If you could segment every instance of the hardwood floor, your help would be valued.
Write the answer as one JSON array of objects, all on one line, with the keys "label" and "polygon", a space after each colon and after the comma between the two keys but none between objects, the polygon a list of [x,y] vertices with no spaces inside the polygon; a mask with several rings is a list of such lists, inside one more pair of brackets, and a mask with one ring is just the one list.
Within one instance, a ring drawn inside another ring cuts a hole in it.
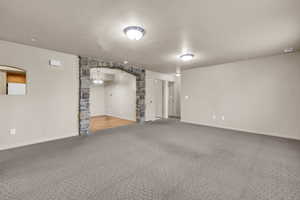
[{"label": "hardwood floor", "polygon": [[95,116],[97,117],[92,117],[91,120],[90,130],[93,132],[106,129],[122,126],[125,126],[131,124],[136,123],[135,121],[127,120],[115,117],[109,116]]}]

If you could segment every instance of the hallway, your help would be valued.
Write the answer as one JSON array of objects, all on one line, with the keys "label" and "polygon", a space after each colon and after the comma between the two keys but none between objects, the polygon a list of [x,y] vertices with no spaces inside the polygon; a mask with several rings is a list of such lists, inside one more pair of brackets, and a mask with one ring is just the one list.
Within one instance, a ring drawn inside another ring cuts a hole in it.
[{"label": "hallway", "polygon": [[91,117],[90,131],[93,132],[94,132],[106,129],[113,128],[121,126],[124,126],[136,123],[136,122],[129,120],[127,120],[115,117],[109,116],[94,116],[96,117]]}]

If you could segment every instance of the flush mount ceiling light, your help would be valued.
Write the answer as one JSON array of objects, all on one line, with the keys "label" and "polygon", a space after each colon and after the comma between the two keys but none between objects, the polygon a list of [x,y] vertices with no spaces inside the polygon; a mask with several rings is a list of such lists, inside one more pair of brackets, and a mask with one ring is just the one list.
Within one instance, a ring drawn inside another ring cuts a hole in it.
[{"label": "flush mount ceiling light", "polygon": [[98,85],[99,84],[103,84],[105,82],[102,80],[93,80],[93,83]]},{"label": "flush mount ceiling light", "polygon": [[130,27],[126,27],[124,30],[125,35],[131,40],[139,40],[144,36],[145,32],[145,31],[142,27],[136,26],[128,26]]},{"label": "flush mount ceiling light", "polygon": [[294,52],[294,48],[286,48],[288,49],[284,49],[284,53],[289,53]]},{"label": "flush mount ceiling light", "polygon": [[188,53],[181,55],[180,58],[182,61],[189,61],[193,59],[194,55],[190,53]]}]

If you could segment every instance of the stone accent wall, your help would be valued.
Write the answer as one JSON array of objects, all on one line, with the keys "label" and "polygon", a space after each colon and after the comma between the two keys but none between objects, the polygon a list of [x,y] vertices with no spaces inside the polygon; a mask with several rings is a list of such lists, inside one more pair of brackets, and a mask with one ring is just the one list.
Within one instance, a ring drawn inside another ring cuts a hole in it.
[{"label": "stone accent wall", "polygon": [[143,123],[145,119],[145,70],[143,69],[112,62],[105,62],[98,59],[87,57],[80,57],[80,65],[79,70],[80,68],[79,76],[80,80],[79,93],[79,131],[80,135],[90,135],[89,129],[90,121],[90,107],[89,103],[90,93],[90,87],[91,83],[90,78],[90,69],[93,68],[103,67],[105,68],[118,69],[127,72],[136,76],[136,118],[138,123]]}]

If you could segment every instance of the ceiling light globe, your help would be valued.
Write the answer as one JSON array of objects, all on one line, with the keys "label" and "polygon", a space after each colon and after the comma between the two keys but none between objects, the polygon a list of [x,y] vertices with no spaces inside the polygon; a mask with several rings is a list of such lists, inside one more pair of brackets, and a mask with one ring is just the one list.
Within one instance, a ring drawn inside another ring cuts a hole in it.
[{"label": "ceiling light globe", "polygon": [[184,54],[180,56],[180,59],[183,61],[189,61],[193,59],[194,55],[190,53],[186,53],[188,54]]},{"label": "ceiling light globe", "polygon": [[105,82],[102,80],[93,80],[93,83],[98,85],[99,84],[103,84]]},{"label": "ceiling light globe", "polygon": [[142,27],[134,26],[128,26],[130,27],[126,27],[124,30],[125,35],[131,40],[139,40],[144,36],[145,32],[145,31]]}]

